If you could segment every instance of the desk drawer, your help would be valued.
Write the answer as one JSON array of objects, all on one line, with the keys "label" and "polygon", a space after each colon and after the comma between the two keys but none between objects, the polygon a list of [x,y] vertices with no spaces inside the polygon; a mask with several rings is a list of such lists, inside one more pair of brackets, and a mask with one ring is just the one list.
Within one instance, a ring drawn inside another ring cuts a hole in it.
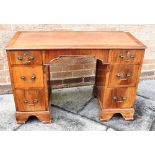
[{"label": "desk drawer", "polygon": [[17,88],[26,88],[41,87],[45,86],[43,84],[43,67],[41,66],[35,66],[31,67],[12,67],[14,87]]},{"label": "desk drawer", "polygon": [[111,65],[110,70],[109,77],[108,86],[111,87],[128,86],[136,86],[139,76],[138,77],[139,73],[138,75],[139,71],[139,67],[141,66],[137,65],[118,64],[114,65]]},{"label": "desk drawer", "polygon": [[21,64],[28,65],[32,65],[36,64],[37,65],[42,64],[42,55],[41,51],[11,51],[9,52],[8,53],[8,54],[10,61],[11,64]]},{"label": "desk drawer", "polygon": [[37,111],[46,110],[45,98],[45,94],[44,90],[15,90],[16,102],[17,111]]},{"label": "desk drawer", "polygon": [[145,50],[110,50],[110,62],[113,63],[118,63],[133,64],[141,64],[143,59],[144,51]]},{"label": "desk drawer", "polygon": [[103,106],[101,107],[109,109],[116,108],[133,108],[134,104],[134,102],[136,94],[136,87],[132,87],[128,88],[127,87],[125,88],[107,88],[104,94],[103,102]]}]

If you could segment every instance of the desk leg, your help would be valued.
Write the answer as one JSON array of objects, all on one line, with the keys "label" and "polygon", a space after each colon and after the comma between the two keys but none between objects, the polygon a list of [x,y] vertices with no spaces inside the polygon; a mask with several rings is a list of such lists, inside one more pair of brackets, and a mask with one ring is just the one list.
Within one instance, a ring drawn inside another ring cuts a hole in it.
[{"label": "desk leg", "polygon": [[49,111],[37,111],[39,112],[35,111],[33,112],[16,112],[16,120],[18,124],[22,124],[26,123],[26,122],[30,116],[35,116],[39,120],[44,123],[51,123],[51,115]]}]

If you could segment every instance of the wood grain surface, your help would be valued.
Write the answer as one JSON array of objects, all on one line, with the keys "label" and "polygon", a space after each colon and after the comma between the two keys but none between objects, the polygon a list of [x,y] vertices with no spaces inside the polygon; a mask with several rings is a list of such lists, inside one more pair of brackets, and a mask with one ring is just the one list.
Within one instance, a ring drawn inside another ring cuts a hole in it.
[{"label": "wood grain surface", "polygon": [[54,32],[49,31],[43,32],[44,31],[36,32],[30,32],[26,31],[28,32],[17,32],[10,42],[6,48],[8,50],[32,49],[124,49],[128,48],[133,49],[145,49],[143,48],[147,47],[134,37],[128,32],[114,31],[115,32],[101,31],[52,31]]}]

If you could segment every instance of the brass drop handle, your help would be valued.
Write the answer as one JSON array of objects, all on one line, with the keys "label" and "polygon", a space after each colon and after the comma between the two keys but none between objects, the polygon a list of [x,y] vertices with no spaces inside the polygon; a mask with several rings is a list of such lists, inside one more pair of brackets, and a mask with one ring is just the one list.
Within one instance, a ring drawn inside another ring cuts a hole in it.
[{"label": "brass drop handle", "polygon": [[113,100],[114,100],[118,103],[123,103],[126,99],[127,101],[127,97],[125,96],[124,98],[123,96],[121,100],[119,100],[117,96],[113,96]]},{"label": "brass drop handle", "polygon": [[31,78],[33,80],[37,79],[36,78],[36,75],[34,73]]},{"label": "brass drop handle", "polygon": [[23,57],[22,56],[18,56],[17,58],[20,62],[21,60],[23,65],[24,63],[25,65],[30,64],[31,61],[34,60],[34,57],[32,56],[29,57],[27,61],[23,61]]},{"label": "brass drop handle", "polygon": [[31,61],[24,61],[23,64],[28,65],[26,64],[30,64]]},{"label": "brass drop handle", "polygon": [[131,58],[135,58],[137,56],[135,54],[131,54],[130,57]]},{"label": "brass drop handle", "polygon": [[121,55],[120,53],[119,58],[124,58],[125,57],[122,53]]},{"label": "brass drop handle", "polygon": [[33,102],[35,104],[39,102],[39,100],[38,99],[34,99]]},{"label": "brass drop handle", "polygon": [[30,105],[28,106],[32,106],[38,103],[40,101],[37,99],[33,99],[31,104],[28,100],[24,100],[24,103]]},{"label": "brass drop handle", "polygon": [[18,56],[17,58],[20,62],[21,60],[22,62],[23,58],[22,56]]},{"label": "brass drop handle", "polygon": [[124,61],[131,61],[129,59],[131,58],[133,59],[137,56],[134,54],[130,54],[130,56],[126,56],[126,58],[123,54],[119,54],[118,57],[124,59]]},{"label": "brass drop handle", "polygon": [[33,99],[31,103],[28,104],[31,106],[33,106],[39,102],[39,100],[37,99]]},{"label": "brass drop handle", "polygon": [[119,73],[116,74],[116,78],[117,77],[121,80],[128,80],[128,78],[132,76],[132,73],[128,72],[130,73],[127,73],[125,77],[121,77],[121,74]]},{"label": "brass drop handle", "polygon": [[23,57],[22,56],[18,56],[17,59],[20,61],[22,61],[22,64],[28,64],[32,61],[23,61]]},{"label": "brass drop handle", "polygon": [[28,100],[24,100],[24,102],[26,105],[29,101]]},{"label": "brass drop handle", "polygon": [[32,80],[26,80],[26,77],[22,75],[21,77],[20,75],[20,79],[26,82],[31,82],[35,80],[36,79],[36,75],[34,74],[32,74],[31,79]]},{"label": "brass drop handle", "polygon": [[21,76],[20,78],[21,80],[25,80],[25,76]]},{"label": "brass drop handle", "polygon": [[125,57],[122,53],[121,55],[120,53],[119,58],[121,58],[126,62],[130,61],[128,57]]},{"label": "brass drop handle", "polygon": [[30,55],[29,60],[34,60],[34,58],[35,57],[31,56]]}]

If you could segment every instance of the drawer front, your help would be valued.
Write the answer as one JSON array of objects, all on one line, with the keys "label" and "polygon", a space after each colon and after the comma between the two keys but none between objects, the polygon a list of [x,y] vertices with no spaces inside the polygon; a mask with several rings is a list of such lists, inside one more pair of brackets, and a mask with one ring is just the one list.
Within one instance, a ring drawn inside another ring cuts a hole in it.
[{"label": "drawer front", "polygon": [[13,74],[14,86],[16,88],[26,88],[41,87],[45,86],[43,84],[43,67],[41,66],[34,66],[32,67],[12,67]]},{"label": "drawer front", "polygon": [[8,52],[9,57],[11,65],[12,64],[21,64],[28,65],[32,65],[36,64],[37,65],[42,64],[42,53],[39,51],[10,51],[12,52]]},{"label": "drawer front", "polygon": [[139,69],[139,65],[128,65],[119,64],[115,65],[111,65],[111,67],[109,77],[108,86],[111,87],[128,86],[136,86],[137,82],[139,77],[138,78]]},{"label": "drawer front", "polygon": [[110,62],[113,63],[124,63],[129,64],[127,63],[132,64],[141,64],[143,59],[144,51],[145,50],[111,50],[110,55]]},{"label": "drawer front", "polygon": [[105,90],[103,102],[103,108],[110,108],[108,109],[113,108],[133,108],[136,95],[136,87],[132,87],[128,88],[127,87],[125,88],[108,88]]},{"label": "drawer front", "polygon": [[45,92],[42,90],[15,90],[16,102],[17,111],[37,111],[46,110],[45,97]]}]

